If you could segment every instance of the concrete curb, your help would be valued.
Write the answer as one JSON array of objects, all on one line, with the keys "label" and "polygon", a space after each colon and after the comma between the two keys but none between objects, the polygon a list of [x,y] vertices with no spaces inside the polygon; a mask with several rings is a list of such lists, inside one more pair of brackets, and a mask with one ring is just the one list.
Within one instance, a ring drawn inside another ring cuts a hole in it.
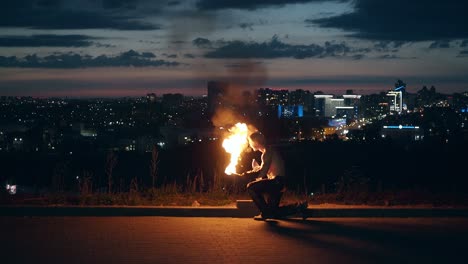
[{"label": "concrete curb", "polygon": [[113,207],[107,207],[103,206],[98,207],[64,206],[51,207],[29,206],[16,206],[14,207],[0,207],[0,216],[167,216],[190,217],[250,217],[243,211],[236,208],[227,208],[189,207]]},{"label": "concrete curb", "polygon": [[[252,217],[258,213],[257,208],[213,207],[115,207],[107,207],[103,206],[97,207],[67,206],[46,207],[42,206],[0,206],[0,216],[14,216],[18,217],[39,216],[100,216],[104,217],[121,216],[159,216],[182,217],[224,217],[247,218]],[[328,209],[322,208],[318,209],[310,208],[306,211],[309,218],[346,217],[468,217],[468,209],[436,208],[423,208],[419,209],[409,208],[388,208],[366,209],[357,209],[353,208],[349,209],[344,208]]]},{"label": "concrete curb", "polygon": [[468,217],[468,209],[436,208],[379,208],[375,209],[308,209],[310,217]]}]

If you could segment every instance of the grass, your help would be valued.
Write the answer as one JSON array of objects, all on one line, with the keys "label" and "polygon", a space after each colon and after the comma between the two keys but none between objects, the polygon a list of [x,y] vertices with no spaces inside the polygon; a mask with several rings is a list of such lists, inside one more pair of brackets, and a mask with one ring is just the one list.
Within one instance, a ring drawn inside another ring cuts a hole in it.
[{"label": "grass", "polygon": [[[167,184],[157,188],[139,189],[136,184],[128,192],[108,193],[93,192],[88,188],[81,188],[81,192],[70,193],[62,192],[55,192],[36,195],[28,195],[22,194],[10,195],[5,192],[0,192],[0,205],[39,205],[48,206],[52,205],[93,206],[235,206],[236,200],[251,199],[244,189],[226,191],[222,188],[211,188],[206,191],[200,191],[196,188],[182,188],[174,184]],[[414,205],[447,206],[468,206],[468,193],[443,192],[437,193],[421,190],[410,190],[382,191],[378,192],[349,190],[331,193],[317,194],[310,196],[288,190],[283,196],[282,203],[293,203],[307,199],[310,205],[320,205],[324,204],[347,205],[388,206],[410,206]]]},{"label": "grass", "polygon": [[[3,192],[0,196],[0,204],[7,205],[41,205],[46,206],[51,205],[58,206],[56,205],[65,206],[69,205],[76,206],[114,206],[118,205],[129,206],[235,206],[236,200],[242,200],[251,199],[245,191],[230,193],[219,191],[195,192],[189,191],[182,191],[174,185],[160,187],[137,192],[135,191],[115,193],[67,193],[63,192],[49,193],[38,195],[23,195],[25,194],[10,195]],[[282,202],[287,203],[304,200],[303,196],[288,192],[283,197]]]},{"label": "grass", "polygon": [[[0,199],[0,204],[7,205],[77,206],[192,206],[196,207],[201,206],[235,206],[236,200],[241,200],[250,199],[247,193],[232,194],[218,193],[199,193],[167,192],[157,189],[141,193],[129,193],[131,192],[110,194],[104,193],[98,193],[83,195],[60,193],[52,193],[39,196],[11,195],[3,195]],[[351,193],[345,194],[329,194],[315,195],[311,197],[306,197],[302,195],[293,193],[286,193],[282,199],[282,203],[293,203],[307,199],[310,205],[314,206],[330,204],[339,205],[393,206],[411,206],[420,205],[437,207],[442,206],[468,206],[468,195],[464,194],[444,194],[432,195],[403,191],[395,193],[356,194]]]},{"label": "grass", "polygon": [[357,192],[351,191],[339,193],[318,194],[310,198],[309,204],[330,204],[353,205],[385,206],[409,206],[420,205],[437,207],[442,206],[468,206],[468,193],[459,193],[447,192],[433,193],[428,191],[414,190],[409,189],[407,190],[372,192]]}]

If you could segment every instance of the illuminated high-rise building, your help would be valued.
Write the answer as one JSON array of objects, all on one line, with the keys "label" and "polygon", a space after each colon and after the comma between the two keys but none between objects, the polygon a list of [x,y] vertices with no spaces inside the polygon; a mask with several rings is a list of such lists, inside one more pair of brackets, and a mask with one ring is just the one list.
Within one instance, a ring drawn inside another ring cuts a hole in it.
[{"label": "illuminated high-rise building", "polygon": [[258,102],[263,105],[268,106],[288,105],[289,103],[289,91],[284,89],[278,90],[273,90],[269,88],[262,88],[258,90]]},{"label": "illuminated high-rise building", "polygon": [[299,106],[302,105],[305,112],[309,112],[312,108],[313,96],[310,91],[306,91],[301,89],[299,89],[289,93],[289,105]]},{"label": "illuminated high-rise building", "polygon": [[146,95],[146,97],[147,101],[152,103],[156,101],[157,99],[157,97],[155,93],[150,93]]},{"label": "illuminated high-rise building", "polygon": [[331,103],[329,102],[333,96],[333,95],[316,94],[315,96],[314,94],[314,101],[315,115],[319,117],[325,117],[326,110],[325,110],[327,105]]},{"label": "illuminated high-rise building", "polygon": [[403,110],[404,105],[403,104],[403,94],[406,88],[406,86],[403,82],[401,85],[392,90],[388,91],[387,96],[393,97],[393,99],[391,99],[390,110],[398,113],[401,113]]},{"label": "illuminated high-rise building", "polygon": [[316,94],[314,97],[314,103],[316,114],[316,116],[323,117],[332,117],[339,116],[349,118],[357,118],[359,115],[359,100],[362,95],[353,95],[349,94],[347,95],[343,95],[342,98],[336,98],[332,95]]},{"label": "illuminated high-rise building", "polygon": [[349,94],[345,94],[344,96],[343,94],[344,102],[344,106],[341,108],[345,110],[347,114],[347,118],[359,118],[361,114],[360,107],[360,103],[361,95]]}]

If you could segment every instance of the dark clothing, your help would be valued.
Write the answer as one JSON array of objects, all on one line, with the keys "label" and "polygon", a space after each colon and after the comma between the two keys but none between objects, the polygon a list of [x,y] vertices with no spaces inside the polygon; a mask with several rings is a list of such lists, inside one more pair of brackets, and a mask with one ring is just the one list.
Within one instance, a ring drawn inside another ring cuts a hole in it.
[{"label": "dark clothing", "polygon": [[261,211],[262,215],[269,216],[277,216],[289,214],[290,208],[280,208],[279,205],[285,186],[284,177],[280,176],[277,176],[273,179],[263,178],[259,180],[252,181],[247,184],[247,190],[249,194],[259,210]]}]

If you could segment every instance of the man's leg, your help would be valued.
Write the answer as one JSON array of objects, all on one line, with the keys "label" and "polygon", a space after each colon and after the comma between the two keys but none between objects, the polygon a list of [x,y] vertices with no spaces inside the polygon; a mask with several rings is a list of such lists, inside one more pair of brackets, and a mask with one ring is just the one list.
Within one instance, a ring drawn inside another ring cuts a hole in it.
[{"label": "man's leg", "polygon": [[269,204],[267,204],[263,195],[266,193],[270,193],[273,186],[271,185],[274,184],[272,180],[266,179],[261,179],[263,180],[254,181],[247,184],[247,189],[249,194],[256,205],[264,217],[271,217],[273,213],[270,208]]},{"label": "man's leg", "polygon": [[274,179],[269,181],[271,182],[271,183],[268,189],[268,198],[267,203],[270,209],[270,210],[275,217],[281,217],[282,215],[279,206],[283,193],[285,186],[283,177],[278,176]]},{"label": "man's leg", "polygon": [[274,190],[268,194],[267,203],[269,210],[274,216],[280,216],[279,207],[280,201],[283,194],[280,190]]}]

